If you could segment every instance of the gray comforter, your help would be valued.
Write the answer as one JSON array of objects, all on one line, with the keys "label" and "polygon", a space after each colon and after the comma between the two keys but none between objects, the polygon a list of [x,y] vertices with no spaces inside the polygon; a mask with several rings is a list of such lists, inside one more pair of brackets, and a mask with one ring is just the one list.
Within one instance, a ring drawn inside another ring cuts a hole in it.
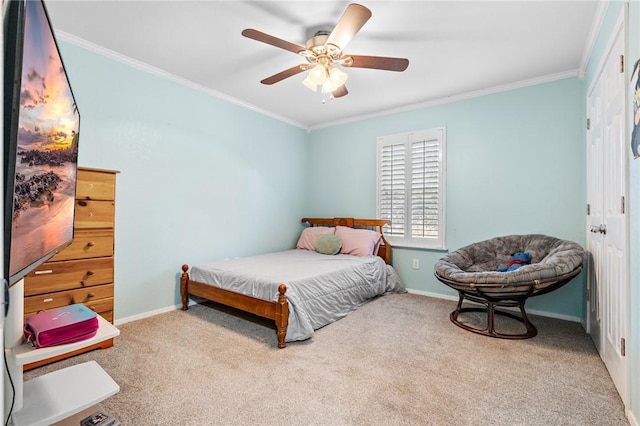
[{"label": "gray comforter", "polygon": [[283,282],[287,287],[287,296],[290,310],[286,341],[304,340],[310,338],[316,329],[342,318],[373,297],[390,292],[402,293],[406,291],[394,269],[379,257],[361,257],[340,254],[331,256],[305,250],[290,250],[286,251],[209,263],[194,266],[189,274],[191,279],[266,300],[275,301],[278,297],[277,287]]}]

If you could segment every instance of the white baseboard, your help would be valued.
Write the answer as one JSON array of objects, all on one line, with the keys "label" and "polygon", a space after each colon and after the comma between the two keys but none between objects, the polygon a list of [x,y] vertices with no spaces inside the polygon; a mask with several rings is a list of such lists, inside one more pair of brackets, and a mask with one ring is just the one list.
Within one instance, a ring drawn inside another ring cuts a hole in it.
[{"label": "white baseboard", "polygon": [[628,420],[630,424],[630,426],[640,426],[640,423],[631,410],[627,410],[626,415]]},{"label": "white baseboard", "polygon": [[408,293],[425,296],[430,297],[447,300],[454,301],[458,302],[458,296],[448,295],[446,295],[439,293],[426,292],[421,290],[407,289]]},{"label": "white baseboard", "polygon": [[[171,306],[120,319],[114,321],[114,325],[120,325],[128,322],[145,318],[168,312],[179,309],[183,306],[180,303],[175,305]],[[543,311],[527,309],[527,313],[535,315],[559,319],[574,322],[578,322],[584,325],[581,319],[577,317]],[[421,290],[407,289],[408,293],[413,294],[458,302],[458,297],[456,296],[440,294],[441,293],[426,292]],[[189,307],[198,303],[191,299],[189,301]],[[516,308],[503,308],[505,309],[518,311]]]},{"label": "white baseboard", "polygon": [[[530,314],[564,320],[580,323],[584,325],[582,319],[578,317],[566,315],[543,311],[528,309],[527,307],[526,312]],[[409,293],[441,299],[455,301],[457,302],[459,298],[458,296],[445,295],[438,293],[427,292],[419,290],[407,289]],[[519,311],[519,309],[513,308],[500,308],[503,309],[510,310]]]},{"label": "white baseboard", "polygon": [[[114,325],[118,326],[119,325],[133,321],[154,316],[160,314],[169,312],[175,310],[182,309],[182,303],[166,307],[136,315],[131,316],[116,320],[114,320]],[[190,299],[189,302],[189,306],[192,306],[198,303]]]}]

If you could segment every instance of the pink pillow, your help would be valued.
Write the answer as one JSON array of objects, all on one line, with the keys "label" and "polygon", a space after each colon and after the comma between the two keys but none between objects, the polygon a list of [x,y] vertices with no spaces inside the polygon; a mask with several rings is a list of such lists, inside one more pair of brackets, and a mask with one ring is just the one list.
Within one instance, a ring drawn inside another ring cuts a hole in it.
[{"label": "pink pillow", "polygon": [[297,249],[302,249],[316,251],[316,243],[319,237],[326,234],[335,234],[335,227],[328,227],[320,226],[318,227],[309,227],[304,229],[301,234],[297,244]]},{"label": "pink pillow", "polygon": [[338,226],[335,233],[342,241],[341,253],[359,256],[368,256],[376,254],[378,248],[381,240],[381,234],[375,231],[364,229],[355,229],[348,227]]}]

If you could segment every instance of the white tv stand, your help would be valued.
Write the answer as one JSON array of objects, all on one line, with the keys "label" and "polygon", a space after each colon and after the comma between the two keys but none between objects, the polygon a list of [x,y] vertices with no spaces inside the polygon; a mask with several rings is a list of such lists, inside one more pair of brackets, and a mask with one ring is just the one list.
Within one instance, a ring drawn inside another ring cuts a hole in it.
[{"label": "white tv stand", "polygon": [[[9,313],[5,321],[5,351],[7,358],[7,363],[15,389],[15,400],[10,424],[17,426],[24,425],[49,425],[79,412],[117,393],[120,389],[117,383],[94,361],[90,361],[46,374],[23,383],[23,365],[35,362],[80,349],[112,338],[119,335],[119,330],[103,318],[98,315],[99,327],[97,334],[90,339],[65,345],[36,349],[23,342],[23,304],[24,284],[22,280],[10,287],[10,306]],[[5,372],[4,395],[5,399],[4,412],[7,416],[11,405],[12,390]]]}]

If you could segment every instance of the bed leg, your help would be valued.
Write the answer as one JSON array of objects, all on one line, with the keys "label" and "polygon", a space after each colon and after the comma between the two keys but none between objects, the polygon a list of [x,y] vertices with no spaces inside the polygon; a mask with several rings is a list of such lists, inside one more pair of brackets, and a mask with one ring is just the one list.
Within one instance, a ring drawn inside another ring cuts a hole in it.
[{"label": "bed leg", "polygon": [[182,305],[182,310],[188,310],[188,280],[189,282],[188,268],[189,268],[187,264],[182,265],[182,266],[182,273],[180,281],[180,289]]},{"label": "bed leg", "polygon": [[276,306],[276,312],[275,319],[277,332],[278,344],[278,348],[285,348],[286,346],[285,341],[288,323],[289,309],[288,305],[288,301],[285,295],[287,289],[285,284],[281,284],[278,288],[279,293],[278,300]]}]

